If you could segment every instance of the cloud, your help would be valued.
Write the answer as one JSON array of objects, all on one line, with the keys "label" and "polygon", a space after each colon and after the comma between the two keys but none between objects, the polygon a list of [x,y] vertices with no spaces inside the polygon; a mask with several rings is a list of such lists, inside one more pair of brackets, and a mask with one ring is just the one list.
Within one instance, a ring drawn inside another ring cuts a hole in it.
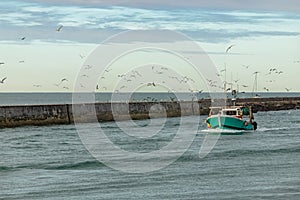
[{"label": "cloud", "polygon": [[[5,28],[0,30],[0,40],[7,40],[19,37],[17,34],[22,33],[28,35],[28,39],[37,40],[42,40],[42,39],[54,41],[68,40],[78,42],[89,42],[94,43],[112,34],[127,30],[148,30],[163,29],[179,31],[201,41],[214,42],[222,42],[237,38],[247,37],[270,36],[292,36],[299,35],[300,31],[299,23],[300,19],[300,15],[295,13],[285,12],[264,11],[228,10],[219,10],[192,8],[186,8],[152,9],[118,6],[105,7],[105,6],[94,7],[74,5],[49,5],[16,1],[11,3],[0,2],[0,25]],[[64,25],[62,32],[58,34],[55,30],[60,23]],[[91,3],[100,3],[95,1]],[[63,1],[67,3],[70,1]]]},{"label": "cloud", "polygon": [[88,0],[90,1],[82,0],[27,0],[27,2],[33,2],[54,4],[65,5],[75,5],[106,6],[123,6],[128,7],[151,8],[208,8],[213,9],[250,10],[273,10],[296,11],[300,11],[300,1],[296,0],[250,0],[189,0],[182,1],[166,0],[153,0],[149,1],[143,0],[132,0],[128,1],[120,0]]}]

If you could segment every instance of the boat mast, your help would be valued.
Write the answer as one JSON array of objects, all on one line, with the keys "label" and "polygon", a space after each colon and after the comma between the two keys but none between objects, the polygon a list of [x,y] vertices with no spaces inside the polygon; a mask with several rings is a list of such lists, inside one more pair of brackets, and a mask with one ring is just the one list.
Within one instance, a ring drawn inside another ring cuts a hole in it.
[{"label": "boat mast", "polygon": [[[252,96],[257,96],[258,86],[258,81],[257,77],[259,72],[254,72],[255,77],[253,86],[252,95]],[[255,91],[255,95],[254,94]]]},{"label": "boat mast", "polygon": [[226,88],[227,90],[226,85],[227,82],[226,77],[226,64],[225,62],[224,75],[224,80],[225,78],[224,85],[224,90],[226,94],[227,97],[227,92]]},{"label": "boat mast", "polygon": [[227,90],[226,86],[227,82],[226,77],[226,63],[223,64],[225,64],[224,73],[224,77],[225,81],[224,82],[224,86],[225,100],[225,107],[227,107],[227,92],[226,88]]}]

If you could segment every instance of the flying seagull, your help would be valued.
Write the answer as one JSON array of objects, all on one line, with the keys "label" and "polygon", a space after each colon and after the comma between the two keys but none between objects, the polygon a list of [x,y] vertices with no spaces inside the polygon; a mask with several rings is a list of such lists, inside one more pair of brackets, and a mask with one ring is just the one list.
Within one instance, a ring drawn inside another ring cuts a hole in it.
[{"label": "flying seagull", "polygon": [[4,65],[5,63],[4,62],[0,62],[0,65]]},{"label": "flying seagull", "polygon": [[55,30],[58,32],[60,32],[63,27],[63,25],[61,25]]},{"label": "flying seagull", "polygon": [[0,83],[2,83],[3,85],[4,81],[8,78],[7,77],[3,78],[1,81],[0,79]]},{"label": "flying seagull", "polygon": [[87,69],[87,70],[92,68],[92,66],[90,65],[86,65],[85,69]]},{"label": "flying seagull", "polygon": [[22,37],[19,39],[24,40],[26,39],[26,37]]},{"label": "flying seagull", "polygon": [[226,49],[226,53],[228,53],[228,51],[235,45],[231,45]]},{"label": "flying seagull", "polygon": [[65,81],[69,81],[65,78],[64,77],[61,81],[61,83]]},{"label": "flying seagull", "polygon": [[59,86],[65,81],[69,81],[65,78],[64,78],[62,79],[61,79],[60,83],[56,84],[53,84],[58,87]]},{"label": "flying seagull", "polygon": [[285,89],[288,93],[291,89],[289,88],[285,88]]},{"label": "flying seagull", "polygon": [[156,84],[153,82],[151,83],[147,83],[147,86],[154,86],[155,88]]},{"label": "flying seagull", "polygon": [[111,71],[113,69],[105,69],[105,73],[106,71],[107,73]]},{"label": "flying seagull", "polygon": [[267,91],[269,91],[269,89],[265,87],[263,89]]}]

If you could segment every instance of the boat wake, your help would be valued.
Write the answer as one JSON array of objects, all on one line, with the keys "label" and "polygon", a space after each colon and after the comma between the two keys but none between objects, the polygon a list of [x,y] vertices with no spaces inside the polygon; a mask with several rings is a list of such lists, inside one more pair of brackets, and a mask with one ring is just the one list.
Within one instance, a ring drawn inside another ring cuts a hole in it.
[{"label": "boat wake", "polygon": [[222,129],[218,128],[214,129],[204,129],[199,132],[205,133],[218,134],[238,134],[258,132],[263,132],[276,131],[280,131],[296,129],[300,129],[300,124],[299,126],[295,126],[293,127],[289,126],[283,127],[263,127],[259,128],[256,130],[255,131],[251,130],[238,130]]},{"label": "boat wake", "polygon": [[254,131],[238,130],[222,129],[217,128],[215,129],[207,129],[201,130],[201,132],[215,134],[242,134],[248,132],[252,132]]},{"label": "boat wake", "polygon": [[288,126],[290,127],[269,127],[271,128],[265,127],[259,128],[255,131],[262,132],[273,131],[288,130],[296,129],[300,129],[300,126],[296,126],[294,127]]}]

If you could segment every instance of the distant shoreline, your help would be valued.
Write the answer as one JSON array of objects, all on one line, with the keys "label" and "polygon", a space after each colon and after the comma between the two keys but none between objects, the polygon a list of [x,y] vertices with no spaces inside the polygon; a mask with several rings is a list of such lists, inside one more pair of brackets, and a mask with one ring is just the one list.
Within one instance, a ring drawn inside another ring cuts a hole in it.
[{"label": "distant shoreline", "polygon": [[[67,92],[42,92],[26,93],[28,92],[16,93],[12,92],[10,93],[6,93],[0,92],[0,106],[28,105],[45,105],[68,104],[72,104],[73,100],[73,93]],[[171,101],[192,101],[204,99],[217,98],[215,99],[221,98],[221,99],[225,98],[225,93],[209,93],[205,92],[201,93],[176,93],[176,95],[172,93],[168,93],[156,92],[150,93],[142,92],[130,94],[131,93],[124,93],[114,93],[114,97],[113,101],[117,102],[128,101],[132,102]],[[280,93],[264,92],[259,94],[261,98],[282,98],[287,97],[291,98],[296,97],[300,97],[300,92],[282,92]],[[98,92],[96,93],[92,93],[93,96],[94,94],[94,102],[112,102],[112,93],[106,92]],[[248,99],[253,97],[252,93],[246,93],[244,94],[239,94],[238,97],[240,99]],[[229,99],[232,98],[232,94],[227,94]],[[91,93],[81,93],[82,94],[91,94]]]}]

